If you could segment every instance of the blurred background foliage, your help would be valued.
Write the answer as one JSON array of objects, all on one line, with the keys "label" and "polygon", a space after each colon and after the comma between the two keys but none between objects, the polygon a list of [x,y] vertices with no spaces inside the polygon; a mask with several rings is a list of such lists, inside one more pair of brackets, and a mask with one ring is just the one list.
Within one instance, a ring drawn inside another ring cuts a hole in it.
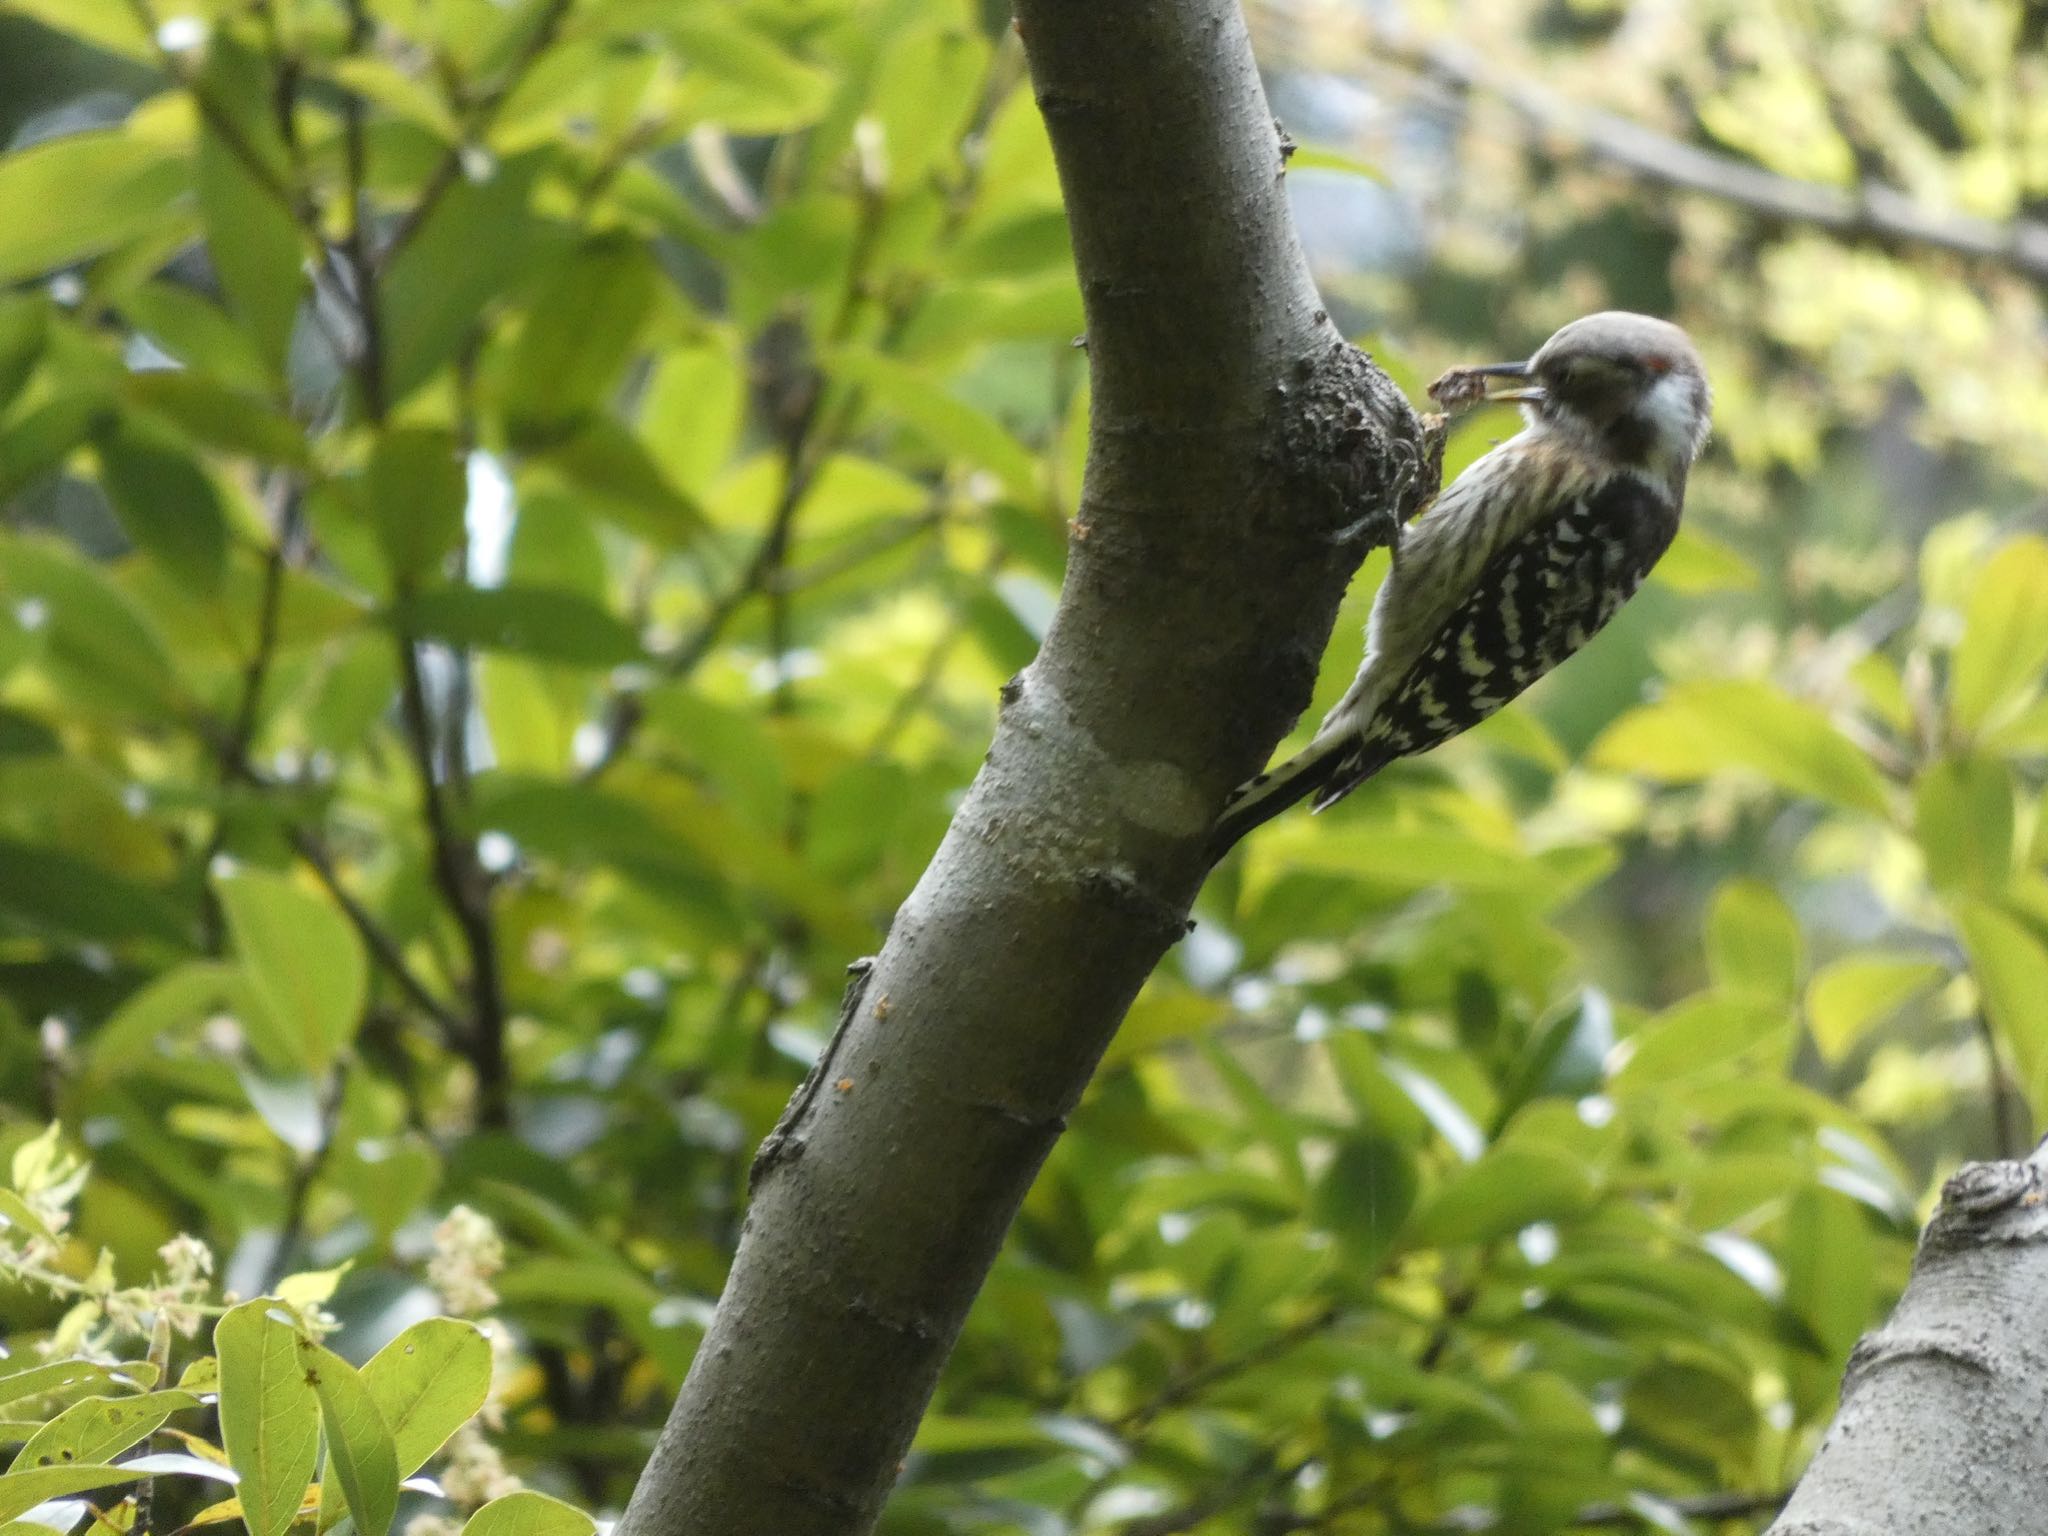
[{"label": "blurred background foliage", "polygon": [[[464,1203],[503,1234],[496,1445],[517,1475],[601,1513],[619,1508],[690,1359],[740,1228],[748,1160],[830,1026],[846,961],[873,949],[980,761],[1001,681],[1028,661],[1055,599],[1086,437],[1083,328],[1053,167],[1006,16],[965,0],[0,0],[0,888],[0,1151],[56,1122],[93,1164],[54,1265],[143,1277],[179,1231],[202,1237],[239,1295],[339,1264],[333,1348],[356,1362],[448,1301],[422,1283],[449,1208]],[[1660,577],[1592,648],[1513,711],[1319,818],[1278,822],[1221,870],[1052,1158],[966,1331],[885,1523],[891,1533],[1748,1530],[1810,1453],[1850,1345],[1888,1304],[1941,1176],[2029,1142],[2048,1086],[2048,545],[2040,526],[2048,463],[2048,7],[2014,0],[1498,0],[1263,0],[1252,8],[1305,241],[1338,319],[1412,391],[1448,363],[1522,355],[1565,318],[1610,304],[1670,314],[1700,339],[1717,387],[1717,431]],[[16,1350],[124,1348],[27,1283],[0,1290]],[[1382,554],[1358,579],[1310,716],[1348,680]],[[1485,415],[1453,438],[1452,472],[1514,426]]]}]

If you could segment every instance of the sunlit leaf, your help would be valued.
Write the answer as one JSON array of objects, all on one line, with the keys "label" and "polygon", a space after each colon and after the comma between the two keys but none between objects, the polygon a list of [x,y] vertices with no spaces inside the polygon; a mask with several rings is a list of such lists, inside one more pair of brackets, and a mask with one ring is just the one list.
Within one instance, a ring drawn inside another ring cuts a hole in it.
[{"label": "sunlit leaf", "polygon": [[143,136],[112,128],[92,130],[46,141],[0,158],[0,205],[9,211],[0,231],[0,283],[18,281],[101,253],[155,227],[189,186],[187,170],[169,149]]},{"label": "sunlit leaf", "polygon": [[1915,996],[1927,990],[1947,974],[1935,961],[1877,954],[1843,956],[1816,973],[1806,995],[1807,1018],[1816,1043],[1829,1061],[1839,1061],[1869,1030]]},{"label": "sunlit leaf", "polygon": [[254,994],[292,1054],[275,1065],[320,1075],[355,1034],[367,993],[368,975],[364,946],[347,919],[331,902],[288,879],[259,870],[243,870],[219,878],[215,884],[238,956],[246,967]]},{"label": "sunlit leaf", "polygon": [[483,1406],[491,1384],[491,1344],[474,1325],[450,1318],[434,1318],[412,1325],[378,1352],[361,1370],[362,1380],[392,1438],[399,1477],[410,1476]]},{"label": "sunlit leaf", "polygon": [[1707,920],[1708,959],[1716,984],[1729,991],[1781,1004],[1788,1003],[1795,994],[1801,962],[1802,943],[1796,918],[1781,896],[1767,885],[1755,880],[1733,880],[1721,886]]},{"label": "sunlit leaf", "polygon": [[397,1507],[399,1475],[393,1436],[376,1401],[355,1368],[328,1349],[300,1339],[300,1360],[317,1396],[328,1453],[328,1477],[340,1485],[357,1532],[365,1536],[385,1536]]},{"label": "sunlit leaf", "polygon": [[1689,682],[1673,688],[1666,698],[1631,712],[1603,733],[1589,755],[1597,765],[1679,782],[1694,782],[1728,769],[1752,770],[1793,793],[1809,795],[1852,809],[1882,814],[1888,804],[1882,779],[1869,759],[1816,709],[1763,683],[1739,680]]},{"label": "sunlit leaf", "polygon": [[591,1536],[596,1524],[588,1515],[563,1502],[531,1490],[522,1490],[495,1499],[471,1516],[462,1529],[462,1536]]},{"label": "sunlit leaf", "polygon": [[1954,653],[1950,703],[1958,726],[1970,732],[1995,722],[1996,716],[2040,686],[2048,659],[2048,540],[2028,535],[2009,542],[1972,576],[1965,614],[1964,631]]},{"label": "sunlit leaf", "polygon": [[219,1409],[222,1443],[240,1480],[239,1495],[251,1536],[283,1536],[297,1515],[315,1469],[320,1423],[316,1397],[300,1359],[299,1337],[293,1328],[271,1315],[275,1304],[260,1298],[233,1308],[216,1323],[214,1341],[221,1374]]}]

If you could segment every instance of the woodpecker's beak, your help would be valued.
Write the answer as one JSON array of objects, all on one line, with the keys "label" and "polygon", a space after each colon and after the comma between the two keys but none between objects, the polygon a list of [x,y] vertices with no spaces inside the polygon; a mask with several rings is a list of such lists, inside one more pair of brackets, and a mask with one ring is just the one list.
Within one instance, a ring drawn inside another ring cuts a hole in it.
[{"label": "woodpecker's beak", "polygon": [[[1529,384],[1519,388],[1487,386],[1483,398],[1489,402],[1539,403],[1547,397],[1540,385]],[[1528,362],[1510,362],[1476,366],[1465,371],[1482,378],[1525,382],[1532,375]]]}]

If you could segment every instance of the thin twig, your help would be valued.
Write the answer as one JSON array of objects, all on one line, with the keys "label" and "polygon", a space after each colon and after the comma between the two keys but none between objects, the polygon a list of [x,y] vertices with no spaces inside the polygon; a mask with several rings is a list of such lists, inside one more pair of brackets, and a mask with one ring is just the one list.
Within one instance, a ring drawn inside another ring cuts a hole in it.
[{"label": "thin twig", "polygon": [[426,696],[417,646],[411,635],[401,631],[398,640],[403,728],[420,784],[421,808],[428,832],[434,877],[463,937],[468,958],[471,1017],[467,1034],[468,1054],[478,1077],[479,1118],[486,1127],[502,1127],[510,1122],[510,1088],[505,1039],[508,1016],[503,992],[488,876],[478,862],[473,842],[456,828],[448,812],[436,770],[433,719]]},{"label": "thin twig", "polygon": [[408,963],[400,946],[342,881],[337,866],[318,835],[305,827],[293,826],[285,830],[296,853],[308,865],[360,935],[372,957],[387,972],[409,999],[438,1023],[451,1047],[464,1048],[469,1031],[466,1022],[425,984]]},{"label": "thin twig", "polygon": [[576,0],[555,0],[496,82],[475,101],[462,128],[463,143],[449,149],[435,167],[410,211],[399,221],[385,248],[387,261],[409,244],[462,173],[466,149],[483,139],[501,107],[525,77],[528,70],[555,41]]},{"label": "thin twig", "polygon": [[1190,1400],[1216,1385],[1276,1360],[1299,1345],[1333,1328],[1345,1315],[1337,1303],[1326,1303],[1322,1308],[1248,1349],[1208,1364],[1167,1385],[1159,1393],[1115,1420],[1111,1427],[1121,1435],[1143,1429],[1168,1410]]},{"label": "thin twig", "polygon": [[[347,255],[358,331],[354,361],[365,414],[372,423],[381,422],[385,409],[385,364],[381,304],[368,226],[367,155],[363,100],[350,92],[344,103],[344,156],[348,219],[343,245]],[[348,0],[351,53],[361,55],[367,48],[375,30],[364,0]]]}]

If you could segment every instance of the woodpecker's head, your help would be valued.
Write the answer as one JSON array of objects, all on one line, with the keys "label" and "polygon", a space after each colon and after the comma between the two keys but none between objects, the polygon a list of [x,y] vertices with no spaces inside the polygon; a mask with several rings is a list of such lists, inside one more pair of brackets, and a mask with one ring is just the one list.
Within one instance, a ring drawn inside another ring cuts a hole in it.
[{"label": "woodpecker's head", "polygon": [[1527,362],[1491,365],[1470,371],[1478,376],[1510,382],[1510,387],[1487,389],[1487,398],[1523,402],[1532,428],[1568,433],[1618,467],[1677,484],[1706,440],[1710,422],[1710,390],[1699,354],[1684,331],[1663,319],[1614,310],[1583,317],[1559,329]]}]

